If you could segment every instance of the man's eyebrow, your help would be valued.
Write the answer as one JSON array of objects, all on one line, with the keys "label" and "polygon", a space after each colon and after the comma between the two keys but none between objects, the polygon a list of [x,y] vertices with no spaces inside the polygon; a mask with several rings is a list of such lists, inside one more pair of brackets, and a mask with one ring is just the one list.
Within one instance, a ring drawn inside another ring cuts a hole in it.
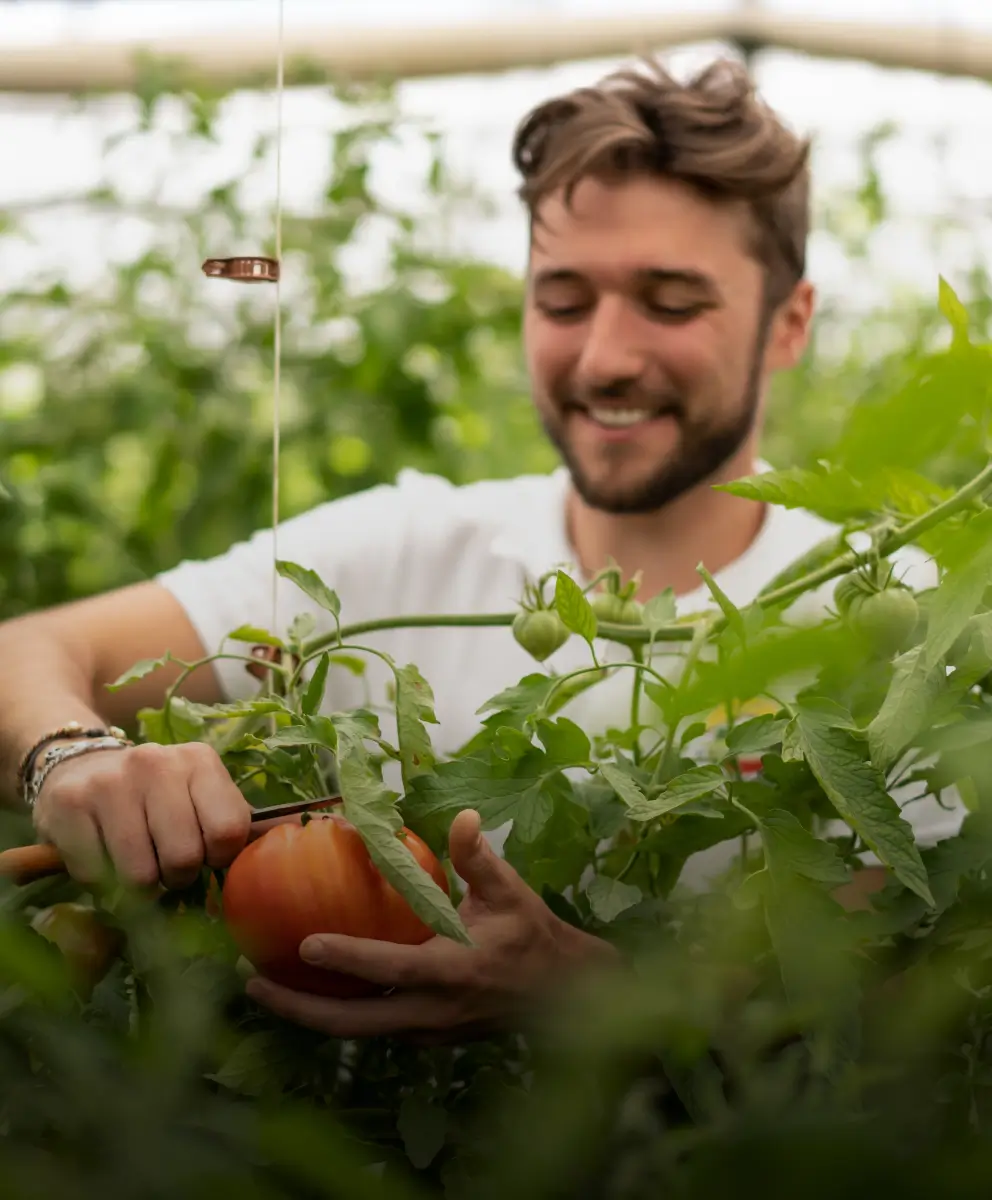
[{"label": "man's eyebrow", "polygon": [[[634,276],[638,281],[651,284],[680,283],[705,291],[714,296],[720,296],[720,290],[713,279],[700,271],[688,268],[669,268],[647,267],[634,270]],[[582,283],[587,281],[587,276],[575,268],[559,267],[555,268],[549,267],[537,271],[534,277],[535,286],[548,285],[559,283]]]}]

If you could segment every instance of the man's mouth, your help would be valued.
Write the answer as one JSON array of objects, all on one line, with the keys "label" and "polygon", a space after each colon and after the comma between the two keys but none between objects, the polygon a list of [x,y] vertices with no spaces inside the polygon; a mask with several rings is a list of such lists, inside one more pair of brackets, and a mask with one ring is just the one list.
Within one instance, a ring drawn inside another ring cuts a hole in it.
[{"label": "man's mouth", "polygon": [[604,429],[613,430],[625,430],[663,417],[676,415],[674,406],[658,407],[592,404],[581,406],[578,410],[582,415]]}]

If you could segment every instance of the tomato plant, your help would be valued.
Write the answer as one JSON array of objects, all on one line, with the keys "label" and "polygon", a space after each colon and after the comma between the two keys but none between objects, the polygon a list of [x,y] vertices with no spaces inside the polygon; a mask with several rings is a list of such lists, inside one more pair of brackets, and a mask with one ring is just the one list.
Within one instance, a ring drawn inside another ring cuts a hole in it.
[{"label": "tomato plant", "polygon": [[[342,997],[374,994],[376,987],[358,979],[311,967],[300,959],[298,947],[305,937],[318,933],[333,933],[417,945],[435,935],[415,914],[409,904],[379,872],[357,830],[339,814],[333,813],[273,828],[245,848],[227,870],[222,895],[222,916],[243,954],[261,974],[288,987],[317,994]],[[403,829],[398,836],[417,862],[447,894],[449,890],[447,875],[430,849],[411,830]]]}]

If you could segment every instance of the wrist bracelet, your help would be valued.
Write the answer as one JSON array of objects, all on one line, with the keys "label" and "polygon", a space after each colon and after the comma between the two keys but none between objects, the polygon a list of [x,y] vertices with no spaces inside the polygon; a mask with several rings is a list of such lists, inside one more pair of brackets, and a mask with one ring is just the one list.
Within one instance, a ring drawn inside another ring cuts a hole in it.
[{"label": "wrist bracelet", "polygon": [[24,790],[24,799],[29,808],[33,809],[36,803],[45,779],[54,767],[67,760],[90,752],[109,749],[124,749],[135,745],[130,739],[110,734],[64,744],[48,751],[37,771],[33,773],[26,783]]},{"label": "wrist bracelet", "polygon": [[39,738],[24,755],[18,768],[17,779],[18,790],[23,796],[34,768],[37,757],[46,746],[55,741],[104,738],[109,735],[121,739],[127,739],[123,730],[115,726],[86,729],[82,724],[76,721],[71,722]]}]

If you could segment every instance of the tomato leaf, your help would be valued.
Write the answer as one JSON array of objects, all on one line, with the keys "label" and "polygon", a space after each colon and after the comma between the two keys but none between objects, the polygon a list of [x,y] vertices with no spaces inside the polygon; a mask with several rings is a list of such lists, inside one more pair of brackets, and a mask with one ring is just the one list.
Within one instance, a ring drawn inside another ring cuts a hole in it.
[{"label": "tomato leaf", "polygon": [[952,327],[955,342],[969,342],[969,316],[968,311],[946,279],[939,275],[938,304],[941,313]]},{"label": "tomato leaf", "polygon": [[829,886],[841,886],[849,880],[849,872],[834,845],[815,836],[801,824],[794,814],[780,809],[771,809],[758,820],[759,828],[767,838],[766,853],[777,868],[780,858],[784,858],[790,870],[814,882]]},{"label": "tomato leaf", "polygon": [[184,704],[185,710],[189,715],[203,719],[238,718],[290,711],[285,702],[277,697],[262,697],[260,698],[207,705],[185,700]]},{"label": "tomato leaf", "polygon": [[554,605],[562,621],[569,630],[589,642],[596,636],[598,625],[595,613],[578,584],[560,569],[557,573]]},{"label": "tomato leaf", "polygon": [[673,589],[670,587],[650,598],[644,605],[642,615],[642,624],[653,634],[675,620],[677,613],[675,594]]},{"label": "tomato leaf", "polygon": [[610,923],[625,911],[642,901],[643,895],[639,888],[608,876],[599,875],[590,884],[585,893],[594,916],[604,924]]},{"label": "tomato leaf", "polygon": [[884,700],[877,714],[867,727],[872,762],[883,772],[893,765],[901,753],[926,725],[930,719],[933,703],[946,687],[947,677],[941,661],[934,667],[928,667],[924,646],[920,645],[899,656],[895,661],[892,679]]},{"label": "tomato leaf", "polygon": [[794,732],[807,763],[839,815],[855,830],[884,864],[890,867],[903,884],[929,903],[933,904],[926,873],[911,827],[903,818],[895,801],[887,792],[884,779],[866,755],[867,745],[852,730],[852,718],[838,705],[821,699],[804,699],[798,706]]},{"label": "tomato leaf", "polygon": [[227,635],[229,640],[256,644],[262,644],[277,648],[283,648],[284,644],[282,640],[263,628],[250,625],[242,625]]},{"label": "tomato leaf", "polygon": [[422,1170],[427,1168],[443,1147],[447,1130],[448,1119],[446,1109],[422,1095],[413,1094],[404,1098],[400,1105],[397,1117],[397,1129],[403,1142],[406,1153],[415,1169]]},{"label": "tomato leaf", "polygon": [[413,777],[433,771],[436,757],[425,723],[438,724],[434,708],[434,697],[430,686],[415,665],[411,664],[396,670],[396,715],[400,756],[404,786],[407,790]]},{"label": "tomato leaf", "polygon": [[942,660],[980,604],[985,590],[992,578],[992,510],[987,510],[972,519],[945,542],[943,553],[947,560],[947,568],[939,585],[930,598],[926,638],[924,643],[927,669],[932,669]]},{"label": "tomato leaf", "polygon": [[296,648],[316,631],[316,620],[312,612],[306,610],[297,614],[293,619],[289,627],[288,634],[289,641]]},{"label": "tomato leaf", "polygon": [[851,930],[841,908],[822,889],[846,881],[847,875],[832,846],[815,838],[788,812],[776,809],[760,817],[739,805],[755,821],[762,839],[767,869],[749,884],[747,901],[742,895],[737,903],[745,904],[759,895],[763,902],[765,919],[789,1000],[803,1012],[816,1014],[823,1020],[814,1027],[813,1041],[827,1037],[830,1050],[848,1055],[857,1043],[857,1008],[860,996]]},{"label": "tomato leaf", "polygon": [[762,714],[734,726],[727,732],[725,740],[730,756],[735,757],[747,754],[754,754],[769,750],[780,745],[788,725],[788,721],[776,718],[769,714]]},{"label": "tomato leaf", "polygon": [[557,767],[582,766],[590,762],[591,752],[591,744],[588,736],[581,728],[568,718],[561,717],[554,721],[542,719],[537,722],[537,735],[546,750],[548,763]]},{"label": "tomato leaf", "polygon": [[277,560],[276,569],[279,575],[291,581],[322,608],[329,612],[336,618],[340,615],[340,602],[337,594],[326,585],[314,571],[284,560]]},{"label": "tomato leaf", "polygon": [[707,587],[727,621],[728,625],[743,642],[746,636],[745,621],[740,611],[730,600],[701,561],[697,566],[696,571],[703,579]]},{"label": "tomato leaf", "polygon": [[640,809],[648,804],[648,799],[637,782],[616,765],[606,762],[598,764],[598,773],[629,809]]},{"label": "tomato leaf", "polygon": [[450,899],[418,862],[398,834],[403,827],[403,819],[394,798],[374,772],[361,742],[339,728],[338,785],[343,801],[344,814],[360,834],[376,867],[404,898],[416,914],[437,933],[465,944],[472,944],[471,939]]},{"label": "tomato leaf", "polygon": [[264,739],[264,744],[269,748],[301,746],[315,746],[327,749],[333,752],[337,749],[338,739],[336,724],[332,718],[319,715],[307,715],[304,719],[278,730]]},{"label": "tomato leaf", "polygon": [[480,814],[485,828],[492,829],[513,817],[523,795],[534,784],[534,779],[502,778],[494,775],[492,766],[484,759],[470,757],[437,764],[436,772],[415,777],[402,803],[409,823],[452,815],[464,808],[475,808]]},{"label": "tomato leaf", "polygon": [[517,838],[525,844],[535,841],[547,824],[554,811],[554,798],[542,781],[527,789],[520,798],[515,810],[513,828]]},{"label": "tomato leaf", "polygon": [[146,677],[166,664],[175,661],[169,651],[158,658],[140,660],[111,683],[106,685],[107,691],[116,691],[131,683]]},{"label": "tomato leaf", "polygon": [[302,712],[306,715],[314,715],[318,710],[323,700],[327,677],[330,665],[330,657],[329,653],[324,653],[320,658],[306,690],[301,704]]}]

